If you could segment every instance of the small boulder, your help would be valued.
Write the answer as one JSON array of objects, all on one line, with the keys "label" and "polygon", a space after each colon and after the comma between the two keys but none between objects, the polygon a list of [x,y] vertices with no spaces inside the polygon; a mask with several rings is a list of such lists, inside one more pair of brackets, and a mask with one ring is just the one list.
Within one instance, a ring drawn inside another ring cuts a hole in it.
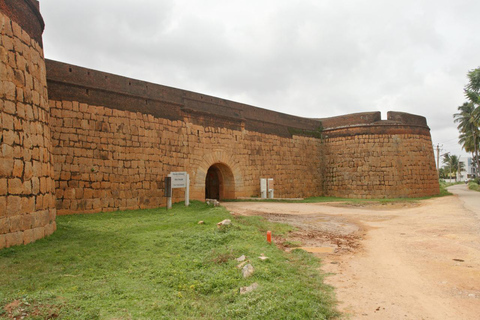
[{"label": "small boulder", "polygon": [[204,224],[204,221],[199,221],[198,224]]},{"label": "small boulder", "polygon": [[242,269],[243,267],[247,262],[248,261],[244,261],[239,264],[237,266],[238,269]]},{"label": "small boulder", "polygon": [[217,222],[217,227],[220,228],[223,226],[231,225],[231,221],[230,219],[226,219],[222,221],[218,223]]},{"label": "small boulder", "polygon": [[214,207],[218,207],[220,204],[218,200],[214,199],[206,199],[207,206],[208,205],[213,205]]},{"label": "small boulder", "polygon": [[241,262],[245,261],[246,257],[247,256],[243,255],[238,258],[235,259],[239,262]]},{"label": "small boulder", "polygon": [[240,294],[244,294],[248,293],[257,289],[259,285],[256,282],[251,285],[247,287],[241,287],[240,290]]},{"label": "small boulder", "polygon": [[247,278],[251,276],[254,272],[254,267],[250,264],[246,264],[242,269],[242,274],[244,278]]},{"label": "small boulder", "polygon": [[270,259],[267,257],[262,253],[258,258],[263,261],[268,260],[266,259]]}]

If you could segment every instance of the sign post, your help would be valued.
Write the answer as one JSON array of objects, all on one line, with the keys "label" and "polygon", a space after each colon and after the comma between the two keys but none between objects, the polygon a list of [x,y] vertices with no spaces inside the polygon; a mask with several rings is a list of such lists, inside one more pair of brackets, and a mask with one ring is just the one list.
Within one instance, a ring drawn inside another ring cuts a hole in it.
[{"label": "sign post", "polygon": [[172,181],[171,177],[167,176],[165,179],[165,196],[167,200],[167,202],[166,206],[167,210],[172,208],[172,192],[171,181]]},{"label": "sign post", "polygon": [[189,206],[189,186],[190,182],[189,178],[189,174],[187,174],[186,184],[185,197],[185,206]]},{"label": "sign post", "polygon": [[[186,172],[172,172],[166,177],[171,179],[171,185],[170,190],[176,188],[185,188],[185,206],[189,206],[189,174]],[[170,207],[168,207],[168,201],[167,204],[167,208],[171,208],[171,194],[169,199],[168,197],[167,200],[170,199]]]}]

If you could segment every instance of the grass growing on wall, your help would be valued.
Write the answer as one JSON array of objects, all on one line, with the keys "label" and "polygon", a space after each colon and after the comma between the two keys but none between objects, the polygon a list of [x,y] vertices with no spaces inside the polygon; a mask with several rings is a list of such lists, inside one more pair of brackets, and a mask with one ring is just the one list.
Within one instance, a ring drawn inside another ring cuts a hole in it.
[{"label": "grass growing on wall", "polygon": [[[188,209],[179,204],[167,212],[164,208],[89,215],[61,216],[57,218],[58,230],[51,236],[29,245],[0,250],[0,318],[9,316],[13,312],[23,313],[33,318],[43,319],[56,316],[60,319],[301,319],[328,319],[336,316],[331,288],[323,284],[317,259],[301,250],[286,253],[265,242],[265,230],[273,230],[274,234],[287,233],[292,227],[270,223],[258,217],[233,217],[223,208],[213,208],[195,201]],[[245,254],[256,270],[252,277],[243,279],[235,258]],[[239,295],[239,288],[250,285],[256,281],[259,289],[243,295]],[[233,225],[220,231],[215,224],[226,218],[232,219]],[[265,262],[257,258],[263,253],[270,258]],[[197,224],[202,219],[206,224]]]}]

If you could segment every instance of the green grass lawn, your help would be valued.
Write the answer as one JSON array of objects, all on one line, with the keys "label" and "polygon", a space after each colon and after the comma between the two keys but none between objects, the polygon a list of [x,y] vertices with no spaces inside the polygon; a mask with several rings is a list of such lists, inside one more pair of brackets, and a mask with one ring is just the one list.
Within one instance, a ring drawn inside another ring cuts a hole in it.
[{"label": "green grass lawn", "polygon": [[[193,202],[189,209],[177,203],[172,210],[156,209],[85,215],[57,216],[58,230],[51,236],[26,246],[19,246],[0,250],[0,318],[23,313],[32,319],[44,319],[57,316],[62,319],[329,319],[337,316],[332,289],[323,283],[318,260],[301,249],[286,253],[267,243],[265,237],[266,230],[272,230],[276,235],[288,232],[292,227],[270,223],[258,217],[232,217],[223,207],[213,208],[199,202]],[[235,258],[245,254],[255,269],[253,276],[244,280]],[[258,290],[243,295],[239,295],[239,288],[255,282],[259,284]],[[215,224],[226,218],[232,219],[233,226],[220,230]],[[257,258],[263,253],[270,258],[265,262]],[[202,219],[206,224],[197,224]]]}]

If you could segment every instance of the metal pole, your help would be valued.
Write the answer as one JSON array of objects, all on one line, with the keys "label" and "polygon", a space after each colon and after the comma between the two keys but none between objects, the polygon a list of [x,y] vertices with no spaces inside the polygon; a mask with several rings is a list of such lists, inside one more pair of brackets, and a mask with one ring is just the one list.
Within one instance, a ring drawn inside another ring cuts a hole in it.
[{"label": "metal pole", "polygon": [[440,162],[439,164],[440,158],[440,148],[438,143],[437,146],[437,172],[439,177]]},{"label": "metal pole", "polygon": [[185,206],[189,206],[189,185],[190,181],[189,178],[189,174],[187,174],[186,178],[186,182],[185,199]]},{"label": "metal pole", "polygon": [[172,178],[169,176],[168,175],[165,179],[165,192],[166,202],[167,200],[166,208],[167,210],[172,208],[172,182],[171,184]]}]

